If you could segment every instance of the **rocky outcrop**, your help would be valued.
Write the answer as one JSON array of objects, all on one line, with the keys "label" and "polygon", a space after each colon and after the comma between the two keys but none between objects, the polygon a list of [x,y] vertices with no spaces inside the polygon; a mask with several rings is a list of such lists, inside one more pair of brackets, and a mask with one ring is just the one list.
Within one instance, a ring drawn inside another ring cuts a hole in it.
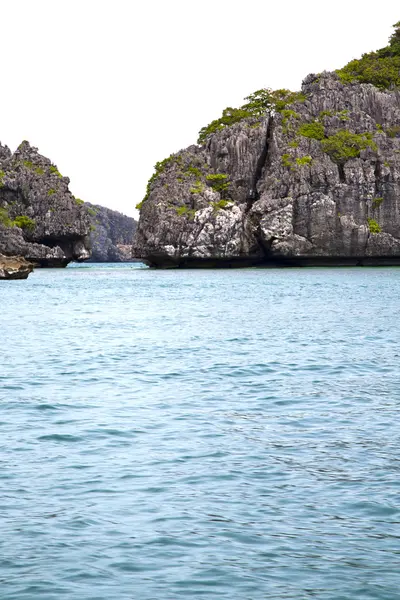
[{"label": "rocky outcrop", "polygon": [[336,72],[307,76],[297,100],[257,118],[249,117],[209,135],[202,146],[191,146],[159,164],[156,176],[152,178],[141,211],[133,252],[152,266],[233,266],[262,264],[291,265],[332,264],[400,264],[400,92],[384,91],[365,83],[342,83]]},{"label": "rocky outcrop", "polygon": [[0,254],[0,280],[21,279],[26,279],[33,269],[33,265],[21,257],[8,257]]},{"label": "rocky outcrop", "polygon": [[49,267],[63,267],[73,260],[81,261],[90,257],[90,244],[89,240],[90,218],[82,202],[74,197],[69,190],[69,178],[62,176],[50,160],[40,155],[36,148],[30,146],[28,142],[23,142],[13,155],[7,147],[0,146],[0,252],[8,256],[17,255],[25,258],[36,266]]},{"label": "rocky outcrop", "polygon": [[133,238],[137,223],[134,219],[116,211],[98,205],[86,204],[91,220],[91,229],[90,236],[92,251],[92,256],[89,262],[124,262],[133,260],[132,251]]}]

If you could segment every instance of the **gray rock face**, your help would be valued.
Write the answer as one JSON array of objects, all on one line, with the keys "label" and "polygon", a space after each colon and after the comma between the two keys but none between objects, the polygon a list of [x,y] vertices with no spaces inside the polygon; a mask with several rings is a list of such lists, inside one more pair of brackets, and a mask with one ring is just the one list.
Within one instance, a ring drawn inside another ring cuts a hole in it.
[{"label": "gray rock face", "polygon": [[22,279],[26,279],[33,269],[33,265],[21,257],[8,257],[0,254],[0,280]]},{"label": "gray rock face", "polygon": [[91,220],[91,227],[90,238],[92,249],[92,256],[89,262],[125,262],[133,259],[132,252],[132,248],[133,238],[137,223],[134,219],[116,211],[97,205],[86,203]]},{"label": "gray rock face", "polygon": [[37,149],[30,146],[28,142],[23,142],[13,155],[7,147],[0,146],[0,252],[8,256],[19,255],[38,266],[51,267],[65,266],[72,260],[82,261],[90,257],[90,245],[89,241],[90,219],[87,211],[80,201],[76,200],[68,188],[70,178],[61,175],[51,161],[38,153]]},{"label": "gray rock face", "polygon": [[335,73],[324,73],[317,77],[310,74],[303,83],[304,102],[295,102],[284,111],[261,119],[246,119],[209,136],[204,147],[192,146],[170,157],[150,186],[150,194],[143,203],[134,244],[134,254],[153,266],[223,266],[261,264],[400,264],[400,93],[384,92],[369,84],[342,84]]}]

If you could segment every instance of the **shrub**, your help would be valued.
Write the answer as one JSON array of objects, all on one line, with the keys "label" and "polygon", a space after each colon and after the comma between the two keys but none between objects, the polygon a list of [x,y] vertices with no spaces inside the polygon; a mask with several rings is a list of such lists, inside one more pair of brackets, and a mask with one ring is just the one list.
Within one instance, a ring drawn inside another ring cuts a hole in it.
[{"label": "shrub", "polygon": [[336,71],[343,83],[349,83],[354,81],[358,81],[364,83],[371,83],[377,87],[383,89],[388,89],[400,86],[400,21],[394,25],[395,30],[391,37],[387,46],[375,52],[371,52],[363,55],[360,59],[356,59],[351,61],[341,69]]},{"label": "shrub", "polygon": [[0,223],[7,227],[8,227],[12,226],[12,222],[10,218],[9,219],[8,210],[5,208],[0,208]]},{"label": "shrub", "polygon": [[204,185],[201,181],[197,181],[195,187],[194,185],[191,189],[190,187],[190,193],[193,194],[198,194],[204,191]]},{"label": "shrub", "polygon": [[136,204],[135,208],[140,211],[143,205],[143,201],[139,202],[138,204]]},{"label": "shrub", "polygon": [[367,218],[368,224],[371,234],[377,234],[382,232],[381,228],[377,222],[373,219],[371,218]]},{"label": "shrub", "polygon": [[297,133],[302,136],[308,138],[315,139],[321,141],[325,136],[325,130],[323,124],[319,122],[315,121],[311,123],[305,123],[300,126]]},{"label": "shrub", "polygon": [[298,166],[310,165],[312,162],[312,157],[308,155],[302,157],[296,158],[296,162]]},{"label": "shrub", "polygon": [[64,177],[61,174],[58,169],[55,165],[51,165],[49,169],[50,171],[50,173],[55,174],[60,178]]},{"label": "shrub", "polygon": [[206,176],[206,179],[210,186],[216,191],[221,192],[227,189],[228,189],[229,185],[228,180],[228,176],[225,174],[217,173],[219,174],[210,174]]},{"label": "shrub", "polygon": [[342,164],[348,160],[360,156],[360,152],[368,147],[374,150],[378,150],[371,133],[355,134],[347,130],[340,130],[335,134],[327,138],[322,140],[322,148],[331,158],[334,162]]},{"label": "shrub", "polygon": [[35,171],[38,175],[43,175],[45,172],[43,168],[41,167],[37,167],[36,166]]},{"label": "shrub", "polygon": [[56,190],[52,188],[48,190],[48,195],[50,196],[55,194],[56,192]]},{"label": "shrub", "polygon": [[32,231],[35,227],[35,221],[25,215],[20,215],[22,216],[18,216],[13,220],[12,225],[20,228]]},{"label": "shrub", "polygon": [[4,187],[4,181],[3,181],[5,176],[5,172],[2,170],[0,170],[0,188]]},{"label": "shrub", "polygon": [[83,205],[84,203],[84,201],[83,200],[79,198],[75,198],[75,203],[78,205]]},{"label": "shrub", "polygon": [[[151,191],[151,187],[153,183],[161,173],[163,173],[168,165],[175,163],[180,164],[182,161],[182,157],[179,155],[171,155],[162,161],[158,161],[154,167],[155,171],[148,181],[145,195],[142,201],[135,207],[140,210],[142,203],[146,201],[149,196]],[[137,207],[140,205],[140,208]]]},{"label": "shrub", "polygon": [[229,107],[223,110],[222,116],[200,130],[198,140],[198,144],[203,144],[209,135],[250,117],[257,118],[270,114],[283,111],[286,107],[295,102],[304,102],[305,96],[300,92],[292,92],[286,89],[272,90],[268,88],[264,88],[257,91],[245,98],[247,102],[238,108]]},{"label": "shrub", "polygon": [[88,207],[87,210],[88,214],[92,216],[96,216],[98,214],[98,210],[95,208]]},{"label": "shrub", "polygon": [[217,202],[212,202],[210,203],[214,210],[215,211],[222,210],[220,209],[225,209],[230,203],[230,201],[226,200],[221,200]]},{"label": "shrub", "polygon": [[188,216],[189,218],[193,218],[195,213],[195,211],[194,209],[190,209],[186,206],[182,206],[175,208],[175,210],[178,216]]},{"label": "shrub", "polygon": [[286,167],[291,168],[293,165],[293,160],[291,155],[286,153],[282,155],[281,160],[284,167]]},{"label": "shrub", "polygon": [[372,208],[375,209],[379,208],[379,206],[383,203],[384,199],[383,197],[374,197],[372,201]]}]

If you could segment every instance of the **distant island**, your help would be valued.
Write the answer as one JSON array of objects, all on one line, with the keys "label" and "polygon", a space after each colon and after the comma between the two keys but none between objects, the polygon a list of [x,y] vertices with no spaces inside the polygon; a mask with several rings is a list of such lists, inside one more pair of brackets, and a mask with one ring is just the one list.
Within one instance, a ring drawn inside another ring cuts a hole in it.
[{"label": "distant island", "polygon": [[137,224],[136,220],[121,213],[102,206],[85,203],[85,206],[88,210],[91,221],[90,233],[91,255],[89,262],[125,262],[134,260],[132,253],[132,249],[133,239]]},{"label": "distant island", "polygon": [[17,279],[26,278],[34,267],[65,267],[70,261],[113,261],[132,260],[132,242],[136,224],[135,220],[122,214],[104,207],[92,205],[74,197],[69,190],[69,178],[62,175],[55,164],[38,152],[37,148],[31,146],[28,141],[24,141],[13,154],[7,146],[0,145],[0,279]]},{"label": "distant island", "polygon": [[222,116],[201,129],[197,143],[157,163],[143,200],[138,205],[140,216],[134,243],[134,253],[152,267],[219,267],[261,265],[351,265],[400,264],[400,21],[386,47],[353,60],[341,70],[307,75],[300,91],[261,89],[248,96],[239,108],[225,108]]}]

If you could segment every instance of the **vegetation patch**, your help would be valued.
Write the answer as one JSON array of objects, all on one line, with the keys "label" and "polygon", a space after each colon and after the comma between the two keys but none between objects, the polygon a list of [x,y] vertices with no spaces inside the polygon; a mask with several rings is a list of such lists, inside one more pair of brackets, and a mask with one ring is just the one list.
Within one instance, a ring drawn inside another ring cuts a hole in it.
[{"label": "vegetation patch", "polygon": [[138,204],[136,204],[135,208],[140,211],[143,205],[143,201],[139,202]]},{"label": "vegetation patch", "polygon": [[64,177],[61,174],[58,169],[55,165],[51,165],[49,169],[51,171],[49,172],[56,175],[60,178]]},{"label": "vegetation patch", "polygon": [[368,224],[371,234],[377,234],[382,232],[381,228],[377,222],[373,219],[371,218],[367,218]]},{"label": "vegetation patch", "polygon": [[191,188],[190,189],[190,193],[193,194],[199,194],[203,192],[205,187],[203,183],[200,181],[196,181],[196,185]]},{"label": "vegetation patch", "polygon": [[388,137],[393,138],[400,137],[400,126],[394,126],[386,129],[386,133]]},{"label": "vegetation patch", "polygon": [[12,221],[12,225],[24,229],[31,231],[34,229],[36,224],[34,220],[25,215],[20,215],[22,216],[18,216]]},{"label": "vegetation patch", "polygon": [[311,164],[313,159],[312,158],[312,157],[308,155],[302,157],[296,158],[296,161],[297,165],[302,166],[309,165]]},{"label": "vegetation patch", "polygon": [[92,216],[96,216],[98,213],[98,209],[89,207],[87,209],[88,214]]},{"label": "vegetation patch", "polygon": [[384,199],[383,197],[374,197],[372,201],[372,208],[375,209],[379,208],[382,203],[383,203]]},{"label": "vegetation patch", "polygon": [[78,205],[83,205],[84,203],[84,201],[82,199],[78,198],[73,198],[75,199],[75,203]]},{"label": "vegetation patch", "polygon": [[376,151],[378,146],[374,143],[372,133],[354,134],[347,130],[340,130],[335,134],[327,138],[322,140],[322,148],[330,157],[334,162],[342,164],[351,159],[359,157],[362,150],[369,148]]},{"label": "vegetation patch", "polygon": [[217,210],[225,209],[231,202],[227,200],[221,200],[217,202],[212,202],[209,204],[213,207],[214,211],[219,211]]},{"label": "vegetation patch", "polygon": [[0,188],[4,187],[4,181],[3,181],[5,176],[5,172],[2,170],[0,170]]},{"label": "vegetation patch", "polygon": [[186,206],[179,206],[181,207],[176,207],[175,210],[178,216],[188,216],[189,218],[193,218],[196,211],[194,209],[190,209]]},{"label": "vegetation patch", "polygon": [[320,141],[324,139],[325,135],[325,130],[323,124],[317,121],[309,123],[305,123],[300,126],[297,132],[299,136],[300,135],[304,137],[314,139]]},{"label": "vegetation patch", "polygon": [[350,61],[345,67],[336,71],[342,82],[346,84],[356,81],[363,83],[371,83],[381,89],[392,89],[400,86],[400,21],[394,25],[394,32],[390,38],[387,46],[377,51],[364,54],[361,58]]},{"label": "vegetation patch", "polygon": [[8,211],[6,208],[0,208],[0,223],[5,226],[7,227],[11,227],[12,226],[12,222],[9,216]]},{"label": "vegetation patch", "polygon": [[228,189],[229,186],[228,177],[226,174],[222,174],[218,173],[220,174],[210,174],[206,176],[206,179],[208,183],[214,190],[218,192],[222,192],[227,189]]},{"label": "vegetation patch", "polygon": [[245,98],[246,102],[238,108],[229,107],[223,110],[222,116],[200,130],[198,140],[198,144],[204,144],[208,136],[234,124],[251,117],[260,118],[275,112],[281,112],[295,102],[303,102],[306,97],[300,92],[293,92],[286,89],[272,90],[269,88],[264,88],[257,91]]},{"label": "vegetation patch", "polygon": [[52,188],[48,190],[48,195],[51,196],[55,194],[56,192],[57,191],[53,188]]},{"label": "vegetation patch", "polygon": [[283,154],[281,158],[282,164],[285,167],[292,168],[293,166],[293,159],[291,155],[287,153],[285,154]]},{"label": "vegetation patch", "polygon": [[[160,162],[159,160],[154,167],[155,171],[148,181],[146,189],[146,193],[142,201],[135,207],[140,210],[142,203],[146,201],[150,195],[152,183],[156,180],[158,176],[166,170],[167,166],[173,164],[173,163],[180,164],[182,163],[182,156],[178,155],[171,155]],[[140,208],[137,207],[140,205]]]}]

